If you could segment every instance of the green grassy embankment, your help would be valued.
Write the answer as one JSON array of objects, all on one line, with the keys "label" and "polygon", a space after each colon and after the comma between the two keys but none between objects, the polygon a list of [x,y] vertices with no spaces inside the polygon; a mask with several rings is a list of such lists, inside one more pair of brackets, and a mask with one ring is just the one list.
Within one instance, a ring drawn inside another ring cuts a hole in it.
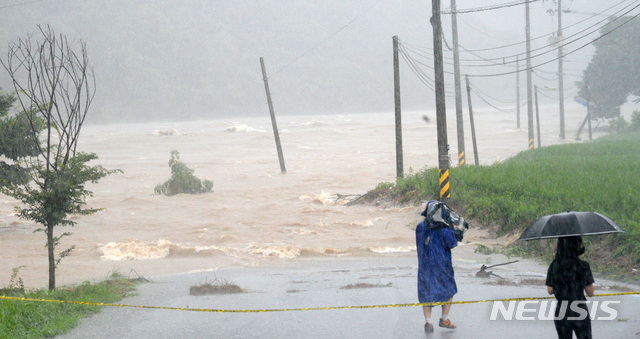
[{"label": "green grassy embankment", "polygon": [[[503,162],[488,166],[466,166],[452,168],[450,172],[451,192],[451,205],[464,216],[496,230],[498,235],[518,233],[539,217],[569,210],[599,212],[609,217],[624,229],[627,233],[602,236],[584,237],[588,247],[587,257],[595,271],[613,278],[640,281],[640,132],[607,136],[587,143],[559,145],[525,151]],[[396,183],[381,183],[371,194],[386,194],[399,201],[420,203],[438,196],[438,169],[430,168],[407,176]],[[515,242],[508,250],[511,254],[549,256],[552,250],[552,241]]]},{"label": "green grassy embankment", "polygon": [[[49,338],[64,333],[78,325],[81,319],[91,314],[99,312],[101,307],[86,305],[61,303],[6,300],[0,299],[0,338]],[[53,291],[41,290],[25,291],[21,280],[16,278],[18,268],[14,268],[14,273],[11,286],[0,289],[0,296],[39,299],[48,299],[97,303],[109,303],[120,300],[134,289],[135,282],[115,274],[108,280],[93,284],[87,281],[77,287],[61,288]]]}]

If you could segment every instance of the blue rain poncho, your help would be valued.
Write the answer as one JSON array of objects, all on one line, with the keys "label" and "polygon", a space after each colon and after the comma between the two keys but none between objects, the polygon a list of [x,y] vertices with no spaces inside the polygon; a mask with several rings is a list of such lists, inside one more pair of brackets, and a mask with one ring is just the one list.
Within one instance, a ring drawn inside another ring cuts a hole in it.
[{"label": "blue rain poncho", "polygon": [[416,229],[416,244],[419,264],[418,275],[418,298],[421,303],[434,302],[445,302],[452,298],[457,292],[457,290],[452,263],[451,249],[457,246],[457,240],[452,229],[429,221],[428,218],[419,223]]}]

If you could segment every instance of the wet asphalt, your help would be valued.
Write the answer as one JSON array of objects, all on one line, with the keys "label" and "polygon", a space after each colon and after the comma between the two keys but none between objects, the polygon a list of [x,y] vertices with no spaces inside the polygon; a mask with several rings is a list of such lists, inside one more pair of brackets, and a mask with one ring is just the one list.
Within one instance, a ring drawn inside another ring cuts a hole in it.
[{"label": "wet asphalt", "polygon": [[[56,339],[89,338],[378,338],[555,338],[554,322],[541,320],[522,321],[490,320],[493,303],[473,303],[461,305],[453,305],[449,317],[459,328],[452,330],[436,327],[433,334],[424,334],[424,320],[421,307],[397,307],[249,313],[222,313],[113,307],[104,307],[101,312],[81,321],[81,325]],[[121,304],[190,308],[243,310],[399,304],[417,302],[416,282],[417,260],[411,256],[400,257],[339,259],[318,262],[301,260],[281,266],[219,269],[215,271],[165,276],[146,277],[151,281],[137,286],[137,295],[123,299]],[[497,277],[481,278],[475,276],[481,265],[475,262],[454,260],[458,292],[453,301],[548,296],[543,285],[500,285]],[[616,320],[592,322],[593,338],[640,338],[640,298],[631,296],[606,297],[621,303],[612,307],[619,314]],[[511,282],[544,280],[544,268],[513,264],[491,270]],[[238,285],[247,292],[238,294],[190,296],[189,288],[216,279],[222,279]],[[357,282],[384,286],[384,287],[349,289],[340,288]],[[442,310],[438,307],[433,310],[432,318],[436,324]],[[596,293],[614,292],[609,290],[596,290]],[[596,284],[603,283],[596,278]]]}]

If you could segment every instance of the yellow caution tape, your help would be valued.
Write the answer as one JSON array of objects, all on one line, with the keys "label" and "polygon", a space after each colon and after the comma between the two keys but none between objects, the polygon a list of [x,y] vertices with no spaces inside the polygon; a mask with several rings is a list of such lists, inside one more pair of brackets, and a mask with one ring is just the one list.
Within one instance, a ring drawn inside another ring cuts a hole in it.
[{"label": "yellow caution tape", "polygon": [[[500,299],[482,300],[460,301],[443,302],[421,303],[388,304],[384,305],[343,306],[300,308],[278,309],[254,309],[244,310],[222,309],[207,309],[149,306],[101,303],[44,299],[25,298],[0,296],[0,300],[30,301],[37,302],[42,302],[65,303],[95,306],[102,306],[123,307],[149,309],[175,310],[186,311],[224,313],[252,313],[275,312],[302,311],[325,310],[351,309],[387,308],[404,307],[427,306],[435,306],[449,304],[455,305],[460,304],[469,304],[495,302],[536,300],[551,299],[556,298],[551,296],[546,297],[510,298]],[[633,295],[640,294],[640,290],[636,292],[626,292],[597,294],[593,297]]]}]

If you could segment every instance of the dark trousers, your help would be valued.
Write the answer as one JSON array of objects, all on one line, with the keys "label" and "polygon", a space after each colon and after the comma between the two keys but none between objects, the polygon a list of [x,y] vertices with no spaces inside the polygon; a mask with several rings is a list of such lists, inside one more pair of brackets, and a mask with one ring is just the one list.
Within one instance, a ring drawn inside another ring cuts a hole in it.
[{"label": "dark trousers", "polygon": [[566,310],[565,316],[558,320],[560,305],[559,303],[556,309],[556,320],[554,322],[559,339],[572,339],[572,333],[575,332],[577,339],[592,339],[591,326],[591,320],[588,314],[588,309],[586,305],[582,304],[579,307],[587,311],[587,318],[580,320],[568,320],[567,318],[580,316],[580,314],[569,309]]}]

